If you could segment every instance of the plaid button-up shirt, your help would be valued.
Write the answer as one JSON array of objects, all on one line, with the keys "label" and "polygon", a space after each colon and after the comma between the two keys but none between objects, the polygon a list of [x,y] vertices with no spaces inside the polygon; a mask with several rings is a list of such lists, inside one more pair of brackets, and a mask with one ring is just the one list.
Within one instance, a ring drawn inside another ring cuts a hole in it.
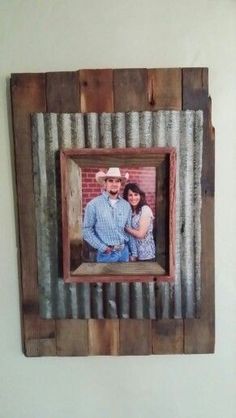
[{"label": "plaid button-up shirt", "polygon": [[108,246],[118,245],[127,243],[129,245],[130,251],[133,256],[137,255],[136,243],[134,238],[127,234],[124,229],[126,225],[131,226],[131,214],[132,216],[131,208],[128,202],[119,196],[117,202],[113,207],[109,201],[109,194],[104,191],[101,195],[91,200],[86,206],[83,227],[83,234],[84,240],[88,242],[92,247],[102,252],[104,252]]}]

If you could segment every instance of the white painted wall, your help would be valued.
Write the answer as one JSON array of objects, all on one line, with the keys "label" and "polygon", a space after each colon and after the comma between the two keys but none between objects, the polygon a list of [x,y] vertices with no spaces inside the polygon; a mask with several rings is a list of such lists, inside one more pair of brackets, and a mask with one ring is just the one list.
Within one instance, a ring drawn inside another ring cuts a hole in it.
[{"label": "white painted wall", "polygon": [[[235,254],[236,234],[236,145],[235,122],[236,100],[236,0],[230,0],[77,0],[0,0],[0,229],[1,282],[0,287],[0,418],[149,418],[153,417],[172,418],[234,418],[236,409],[236,258]],[[178,67],[209,66],[210,90],[213,101],[213,120],[216,130],[216,351],[215,355],[133,357],[49,358],[28,359],[23,356],[21,346],[14,198],[10,140],[11,134],[7,86],[7,80],[12,72],[43,72],[57,70],[75,70],[81,68]]]}]

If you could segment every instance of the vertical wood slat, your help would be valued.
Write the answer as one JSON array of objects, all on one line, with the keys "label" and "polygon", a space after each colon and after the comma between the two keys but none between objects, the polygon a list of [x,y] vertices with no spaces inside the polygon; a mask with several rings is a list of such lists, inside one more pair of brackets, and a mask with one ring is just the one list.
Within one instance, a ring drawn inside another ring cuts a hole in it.
[{"label": "vertical wood slat", "polygon": [[68,226],[70,246],[70,271],[75,269],[81,263],[82,259],[82,178],[81,173],[77,164],[72,160],[68,160],[68,201],[67,203],[68,207]]},{"label": "vertical wood slat", "polygon": [[112,70],[91,70],[80,70],[80,80],[81,102],[81,112],[95,112],[97,113],[108,112],[108,113],[113,111],[113,96],[112,92],[113,84],[113,74]]},{"label": "vertical wood slat", "polygon": [[152,348],[152,331],[151,327],[152,321],[145,319],[134,319],[130,320],[120,320],[120,336],[119,355],[144,355],[151,354]]},{"label": "vertical wood slat", "polygon": [[[63,113],[76,112],[80,112],[80,99],[79,76],[79,72],[59,72],[55,73],[46,73],[46,86],[47,112],[52,112],[54,113],[59,112]],[[87,338],[88,329],[87,328],[88,324],[87,320],[77,320],[67,319],[65,320],[56,320],[56,330],[57,336],[56,340],[57,346],[57,354],[65,356],[76,355],[88,355],[88,336]]]},{"label": "vertical wood slat", "polygon": [[23,319],[24,351],[27,356],[56,355],[55,342],[55,321],[51,320],[43,321],[39,316],[39,298],[37,278],[36,230],[35,223],[34,189],[33,184],[32,149],[30,121],[30,112],[43,112],[46,110],[45,87],[45,78],[44,74],[13,74],[11,78],[11,90],[14,132],[15,154],[15,160],[17,184],[19,227],[20,242],[21,264],[22,299],[23,307]]},{"label": "vertical wood slat", "polygon": [[[81,99],[81,110],[84,112],[114,112],[113,101],[113,71],[108,69],[109,70],[81,70],[80,73]],[[109,355],[118,354],[119,331],[118,320],[112,319],[102,320],[104,319],[92,320],[92,319],[88,321],[88,327],[89,355]]]},{"label": "vertical wood slat", "polygon": [[166,270],[168,269],[168,238],[166,235],[166,229],[168,224],[167,209],[167,196],[168,192],[166,189],[166,185],[168,173],[167,167],[168,165],[166,160],[160,164],[156,178],[156,211],[158,215],[156,218],[156,237],[157,259],[158,263]]},{"label": "vertical wood slat", "polygon": [[88,337],[87,320],[71,319],[69,320],[56,320],[56,328],[57,356],[86,356],[88,353]]},{"label": "vertical wood slat", "polygon": [[202,109],[204,113],[204,126],[202,176],[201,182],[202,184],[202,199],[201,234],[202,238],[201,265],[201,277],[202,285],[200,319],[186,319],[184,322],[184,331],[185,335],[184,348],[184,353],[209,353],[214,352],[214,335],[215,331],[214,316],[214,138],[213,129],[211,125],[211,113],[208,96],[208,70],[205,68],[187,68],[183,70],[183,109],[194,109],[192,110]]},{"label": "vertical wood slat", "polygon": [[181,69],[175,68],[171,68],[167,69],[148,69],[148,98],[149,106],[150,110],[181,110],[182,106],[182,76]]},{"label": "vertical wood slat", "polygon": [[[114,112],[140,111],[148,109],[147,94],[147,69],[131,69],[129,70],[114,70]],[[128,319],[126,320],[120,319],[120,334],[119,355],[139,355],[151,354],[152,350],[151,337],[151,320],[147,320],[139,319],[141,320]],[[133,289],[133,285],[131,285],[131,290]]]},{"label": "vertical wood slat", "polygon": [[79,72],[52,72],[46,74],[46,90],[47,112],[60,113],[65,113],[80,112],[80,94],[78,78],[79,78]]},{"label": "vertical wood slat", "polygon": [[147,69],[118,69],[113,71],[114,75],[114,112],[122,112],[137,111],[148,110],[148,94],[147,73]]},{"label": "vertical wood slat", "polygon": [[101,319],[97,320],[91,319],[89,321],[88,335],[89,333],[89,355],[119,355],[119,319]]},{"label": "vertical wood slat", "polygon": [[[181,110],[182,106],[182,76],[181,69],[177,69],[148,69],[148,94],[149,108],[154,111],[162,109],[163,110]],[[162,319],[161,321],[152,321],[152,350],[153,354],[163,354],[167,352],[171,354],[183,353],[183,320]],[[159,202],[158,219],[159,224],[162,224],[166,222],[166,208],[164,202]],[[161,235],[160,240],[162,245],[166,246],[166,237]],[[165,178],[166,174],[160,168],[160,178]],[[160,229],[160,233],[165,234],[165,230]],[[163,164],[163,170],[166,168]],[[160,309],[158,305],[156,309]]]},{"label": "vertical wood slat", "polygon": [[163,320],[152,321],[152,331],[155,337],[153,340],[153,353],[158,354],[183,354],[183,346],[184,342],[183,337],[183,321],[179,319],[161,319]]}]

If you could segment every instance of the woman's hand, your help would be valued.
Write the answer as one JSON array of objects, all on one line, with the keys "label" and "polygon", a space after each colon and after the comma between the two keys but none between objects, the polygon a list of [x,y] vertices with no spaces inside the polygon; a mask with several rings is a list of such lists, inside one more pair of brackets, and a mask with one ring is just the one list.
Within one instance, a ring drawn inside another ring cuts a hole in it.
[{"label": "woman's hand", "polygon": [[142,217],[140,220],[139,228],[137,229],[132,228],[128,226],[125,227],[125,229],[129,234],[138,239],[144,239],[147,233],[150,223],[150,218]]}]

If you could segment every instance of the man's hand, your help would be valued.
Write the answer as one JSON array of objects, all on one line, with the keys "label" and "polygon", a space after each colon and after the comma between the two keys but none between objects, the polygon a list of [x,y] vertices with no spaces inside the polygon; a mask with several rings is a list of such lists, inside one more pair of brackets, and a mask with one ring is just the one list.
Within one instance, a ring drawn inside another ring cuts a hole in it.
[{"label": "man's hand", "polygon": [[105,251],[104,252],[104,253],[109,254],[112,252],[112,248],[111,247],[107,247]]}]

